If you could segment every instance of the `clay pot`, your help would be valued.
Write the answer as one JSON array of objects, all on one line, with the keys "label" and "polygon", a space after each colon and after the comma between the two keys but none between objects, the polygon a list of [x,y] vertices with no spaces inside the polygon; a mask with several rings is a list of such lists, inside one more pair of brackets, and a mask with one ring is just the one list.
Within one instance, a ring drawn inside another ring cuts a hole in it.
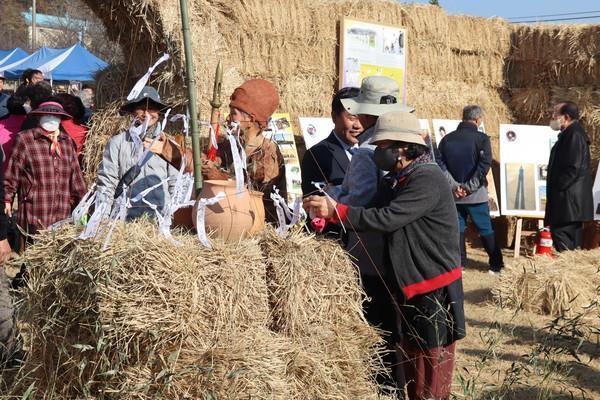
[{"label": "clay pot", "polygon": [[263,200],[263,193],[259,191],[250,191],[251,199],[254,204],[256,211],[256,217],[254,218],[254,222],[252,227],[249,234],[253,234],[264,231],[265,226],[265,212]]},{"label": "clay pot", "polygon": [[[259,200],[257,195],[251,195],[246,187],[241,193],[236,193],[236,186],[235,181],[215,180],[207,180],[203,182],[203,189],[198,197],[207,199],[215,197],[220,192],[224,192],[226,197],[216,204],[205,207],[205,228],[207,232],[214,231],[217,236],[228,242],[236,242],[252,233],[256,232],[264,226],[264,208],[262,204],[262,195]],[[195,203],[192,213],[192,222],[196,225],[197,210],[199,202]]]}]

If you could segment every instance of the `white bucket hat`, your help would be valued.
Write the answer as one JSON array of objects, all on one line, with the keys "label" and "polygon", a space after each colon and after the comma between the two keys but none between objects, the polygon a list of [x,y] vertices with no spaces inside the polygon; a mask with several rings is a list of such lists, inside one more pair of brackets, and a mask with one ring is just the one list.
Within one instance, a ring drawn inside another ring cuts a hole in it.
[{"label": "white bucket hat", "polygon": [[398,99],[400,98],[399,87],[396,81],[388,77],[382,76],[371,76],[363,79],[361,86],[359,96],[352,98],[340,99],[347,112],[354,115],[363,114],[377,116],[390,112],[396,111],[413,112],[415,108],[398,103]]},{"label": "white bucket hat", "polygon": [[381,115],[378,119],[374,129],[375,132],[371,140],[372,144],[385,140],[399,141],[409,143],[413,143],[427,146],[421,135],[423,131],[420,126],[417,116],[413,113],[398,111],[400,112],[392,112]]}]

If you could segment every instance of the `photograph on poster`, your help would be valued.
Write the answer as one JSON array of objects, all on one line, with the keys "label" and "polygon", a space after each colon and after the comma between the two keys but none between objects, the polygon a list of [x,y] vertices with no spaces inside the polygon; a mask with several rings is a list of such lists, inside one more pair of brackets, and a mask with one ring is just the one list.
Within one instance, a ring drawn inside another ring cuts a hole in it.
[{"label": "photograph on poster", "polygon": [[545,210],[547,197],[546,194],[546,185],[544,185],[538,187],[538,197],[539,201],[538,208],[541,210]]},{"label": "photograph on poster", "polygon": [[433,130],[436,144],[439,145],[444,136],[451,132],[455,131],[461,121],[460,120],[438,119],[433,119],[432,122],[433,126]]},{"label": "photograph on poster", "polygon": [[292,200],[297,196],[302,194],[300,182],[301,182],[300,164],[289,113],[277,113],[272,115],[270,126],[272,132],[269,133],[278,146],[283,157],[286,171],[286,180],[288,195],[288,201]]},{"label": "photograph on poster", "polygon": [[503,215],[510,215],[526,217],[536,217],[543,218],[545,212],[547,165],[550,153],[550,146],[556,141],[557,133],[547,126],[501,124],[499,132],[500,145],[501,183],[500,188],[502,195],[501,209]]},{"label": "photograph on poster", "polygon": [[536,209],[535,178],[535,164],[517,163],[505,163],[506,189],[506,195],[508,204],[508,208],[515,210],[531,210]]},{"label": "photograph on poster", "polygon": [[334,128],[334,124],[331,118],[319,117],[299,117],[299,124],[304,140],[306,149],[309,149],[316,144],[325,139],[330,135]]},{"label": "photograph on poster", "polygon": [[349,18],[343,18],[340,24],[340,35],[341,39],[339,60],[340,64],[339,70],[342,75],[339,80],[340,88],[350,86],[359,87],[364,77],[377,75],[387,76],[397,81],[401,97],[397,102],[406,103],[406,75],[407,37],[405,28],[371,22],[357,20]]},{"label": "photograph on poster", "polygon": [[599,162],[592,190],[593,194],[594,209],[595,213],[594,216],[594,220],[600,220],[600,162]]}]

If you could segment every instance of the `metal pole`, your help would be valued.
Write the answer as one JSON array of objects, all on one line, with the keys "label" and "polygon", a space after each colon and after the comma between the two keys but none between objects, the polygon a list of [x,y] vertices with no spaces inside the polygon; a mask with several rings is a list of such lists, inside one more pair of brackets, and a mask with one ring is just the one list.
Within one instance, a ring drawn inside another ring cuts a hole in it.
[{"label": "metal pole", "polygon": [[32,24],[31,49],[32,53],[35,49],[37,41],[36,34],[36,0],[32,0]]},{"label": "metal pole", "polygon": [[186,61],[186,76],[188,95],[188,105],[190,116],[190,123],[191,129],[195,187],[196,195],[201,191],[203,183],[202,172],[200,137],[197,120],[196,85],[193,62],[192,48],[190,40],[189,17],[187,4],[187,0],[180,0],[185,59]]}]

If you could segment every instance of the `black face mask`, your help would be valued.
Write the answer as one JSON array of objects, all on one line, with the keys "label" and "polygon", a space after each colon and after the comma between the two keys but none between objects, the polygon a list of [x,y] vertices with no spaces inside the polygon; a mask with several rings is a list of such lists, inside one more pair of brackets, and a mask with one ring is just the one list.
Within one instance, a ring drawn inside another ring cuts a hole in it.
[{"label": "black face mask", "polygon": [[391,147],[383,148],[377,147],[374,152],[374,159],[375,163],[379,169],[386,171],[391,171],[395,170],[396,164],[398,163],[400,156],[400,149],[397,147]]}]

